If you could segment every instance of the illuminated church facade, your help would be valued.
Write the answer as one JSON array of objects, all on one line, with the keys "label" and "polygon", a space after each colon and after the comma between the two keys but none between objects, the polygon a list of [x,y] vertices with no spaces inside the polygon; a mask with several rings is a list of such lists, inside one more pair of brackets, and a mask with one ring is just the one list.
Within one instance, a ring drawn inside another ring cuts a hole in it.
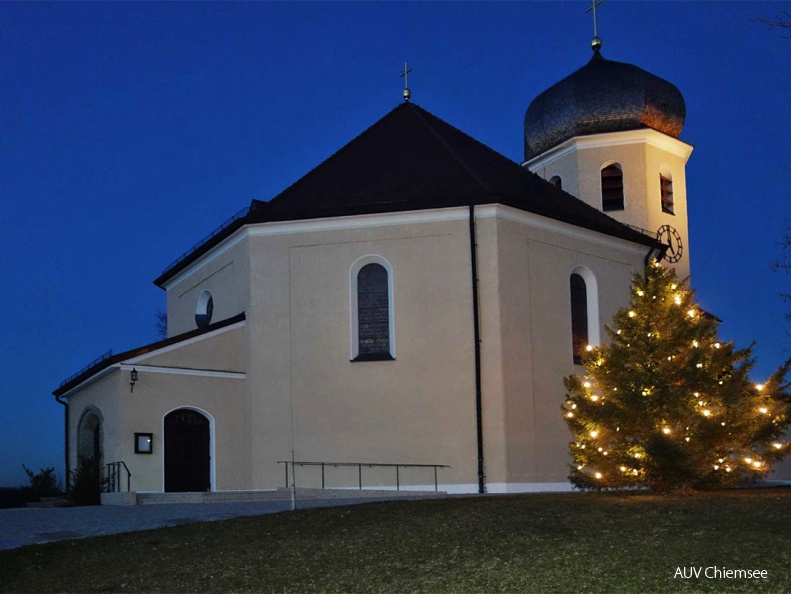
[{"label": "illuminated church facade", "polygon": [[693,147],[679,139],[685,119],[684,99],[674,85],[635,66],[605,59],[597,47],[590,62],[534,99],[524,116],[525,160],[519,165],[407,100],[269,202],[258,201],[155,279],[167,296],[168,339],[105,359],[62,384],[54,393],[67,407],[67,461],[73,469],[81,457],[104,465],[122,461],[133,477],[129,489],[137,492],[273,490],[286,484],[283,461],[367,463],[364,467],[309,466],[296,468],[297,487],[435,489],[451,492],[515,492],[568,489],[569,433],[559,411],[564,399],[563,376],[581,372],[581,351],[604,340],[604,326],[628,300],[631,278],[653,260],[663,260],[685,278],[690,270],[685,168]]}]

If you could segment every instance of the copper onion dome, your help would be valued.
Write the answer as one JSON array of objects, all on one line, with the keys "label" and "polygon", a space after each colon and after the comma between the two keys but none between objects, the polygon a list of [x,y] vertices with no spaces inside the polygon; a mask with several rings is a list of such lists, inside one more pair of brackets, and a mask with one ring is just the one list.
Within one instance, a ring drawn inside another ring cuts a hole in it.
[{"label": "copper onion dome", "polygon": [[648,128],[654,129],[675,138],[681,134],[686,114],[685,102],[679,90],[672,84],[634,65],[608,60],[602,57],[599,51],[595,51],[593,57],[587,64],[536,97],[527,109],[524,126],[525,140],[525,161],[575,136]]}]

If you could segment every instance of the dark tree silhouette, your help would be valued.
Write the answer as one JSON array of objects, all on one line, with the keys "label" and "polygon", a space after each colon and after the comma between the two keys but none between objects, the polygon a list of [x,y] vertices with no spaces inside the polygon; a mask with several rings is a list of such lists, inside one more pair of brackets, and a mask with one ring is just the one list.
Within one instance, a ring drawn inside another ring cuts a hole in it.
[{"label": "dark tree silhouette", "polygon": [[155,325],[156,331],[159,337],[163,339],[167,338],[168,335],[167,330],[168,326],[167,319],[167,312],[159,310],[156,314],[156,320]]}]

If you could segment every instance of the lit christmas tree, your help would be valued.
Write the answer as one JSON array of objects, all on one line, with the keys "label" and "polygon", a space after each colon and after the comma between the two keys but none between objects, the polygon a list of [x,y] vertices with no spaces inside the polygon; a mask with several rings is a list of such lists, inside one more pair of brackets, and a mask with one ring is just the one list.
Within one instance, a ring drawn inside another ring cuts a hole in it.
[{"label": "lit christmas tree", "polygon": [[573,460],[570,479],[578,489],[645,487],[658,491],[686,488],[710,488],[741,484],[767,476],[775,462],[783,458],[791,448],[782,440],[791,415],[791,400],[786,375],[791,365],[791,358],[763,384],[752,384],[748,375],[753,364],[752,347],[736,350],[733,344],[718,341],[717,320],[700,309],[686,283],[678,281],[674,271],[655,263],[647,268],[645,276],[634,275],[630,305],[616,314],[613,327],[606,328],[610,344],[588,350],[583,360],[585,377],[573,375],[564,380],[568,393],[562,412],[575,438],[569,445]]}]

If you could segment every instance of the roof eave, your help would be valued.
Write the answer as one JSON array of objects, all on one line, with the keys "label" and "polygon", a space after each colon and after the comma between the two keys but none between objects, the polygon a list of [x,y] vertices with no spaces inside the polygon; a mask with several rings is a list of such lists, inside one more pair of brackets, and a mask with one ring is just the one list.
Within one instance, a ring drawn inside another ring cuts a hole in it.
[{"label": "roof eave", "polygon": [[213,332],[246,320],[246,313],[242,313],[202,328],[197,329],[123,352],[103,360],[83,372],[73,379],[54,390],[52,394],[57,397],[63,396],[78,386],[111,367],[132,358],[153,352],[166,347],[206,334]]}]

